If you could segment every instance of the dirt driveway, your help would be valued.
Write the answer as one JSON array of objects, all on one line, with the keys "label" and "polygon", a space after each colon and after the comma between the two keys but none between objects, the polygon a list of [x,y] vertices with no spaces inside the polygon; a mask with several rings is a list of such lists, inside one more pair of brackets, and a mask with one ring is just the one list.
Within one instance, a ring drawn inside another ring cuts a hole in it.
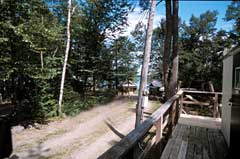
[{"label": "dirt driveway", "polygon": [[[46,125],[40,125],[38,129],[35,128],[27,129],[19,133],[13,133],[14,152],[15,158],[28,159],[34,159],[39,158],[43,159],[47,158],[56,159],[94,159],[120,140],[120,137],[113,133],[106,124],[106,121],[112,125],[118,131],[125,135],[134,128],[135,117],[136,97],[132,96],[130,98],[126,97],[118,97],[112,102],[108,104],[96,107],[90,110],[81,113],[75,117],[70,117],[60,121],[51,122]],[[156,102],[149,102],[150,107],[149,111],[159,103]]]}]

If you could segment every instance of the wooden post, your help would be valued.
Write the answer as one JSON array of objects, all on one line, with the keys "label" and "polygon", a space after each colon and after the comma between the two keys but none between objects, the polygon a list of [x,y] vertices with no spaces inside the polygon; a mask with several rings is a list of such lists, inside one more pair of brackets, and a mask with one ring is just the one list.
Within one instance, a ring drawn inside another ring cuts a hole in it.
[{"label": "wooden post", "polygon": [[161,116],[159,120],[155,123],[156,129],[156,136],[155,145],[157,145],[160,141],[162,137],[163,129],[163,116]]},{"label": "wooden post", "polygon": [[213,117],[216,118],[220,117],[218,107],[218,95],[216,92],[215,94],[213,106]]},{"label": "wooden post", "polygon": [[168,135],[168,139],[169,138],[172,132],[172,131],[174,124],[175,113],[173,112],[175,112],[176,102],[177,101],[174,101],[171,106],[169,114],[169,125],[168,123],[169,127],[169,131],[167,137]]},{"label": "wooden post", "polygon": [[179,100],[180,96],[176,101],[176,115],[175,119],[174,123],[175,121],[174,125],[176,125],[180,116],[180,112],[179,114],[180,110],[180,98]]},{"label": "wooden post", "polygon": [[181,115],[183,108],[184,97],[184,93],[182,93],[182,95],[180,97],[180,107],[179,114]]},{"label": "wooden post", "polygon": [[212,81],[209,81],[208,84],[209,84],[209,88],[210,92],[214,92],[214,87]]},{"label": "wooden post", "polygon": [[2,94],[0,92],[0,105],[3,101],[2,98]]},{"label": "wooden post", "polygon": [[172,113],[172,118],[171,123],[172,121],[172,126],[173,128],[176,124],[175,121],[176,123],[177,113],[177,101],[176,99],[173,103],[172,107],[172,111],[171,115]]}]

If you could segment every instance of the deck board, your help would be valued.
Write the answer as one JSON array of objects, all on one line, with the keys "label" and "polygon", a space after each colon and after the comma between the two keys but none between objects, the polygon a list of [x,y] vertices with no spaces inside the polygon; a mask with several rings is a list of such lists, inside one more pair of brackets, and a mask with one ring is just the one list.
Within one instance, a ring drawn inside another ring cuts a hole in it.
[{"label": "deck board", "polygon": [[[220,121],[208,118],[204,119],[203,117],[199,118],[195,121],[187,121],[185,117],[183,120],[181,116],[180,120],[185,122],[179,122],[173,131],[173,134],[166,146],[160,159],[227,159],[227,146],[225,142],[224,138],[220,130],[219,123]],[[209,124],[208,126],[205,126],[208,120]],[[192,124],[195,122],[197,125]],[[200,123],[202,119],[203,123]]]},{"label": "deck board", "polygon": [[193,126],[206,127],[204,128],[220,129],[221,127],[221,118],[216,118],[200,116],[185,114],[181,114],[181,116],[178,122],[181,124]]}]

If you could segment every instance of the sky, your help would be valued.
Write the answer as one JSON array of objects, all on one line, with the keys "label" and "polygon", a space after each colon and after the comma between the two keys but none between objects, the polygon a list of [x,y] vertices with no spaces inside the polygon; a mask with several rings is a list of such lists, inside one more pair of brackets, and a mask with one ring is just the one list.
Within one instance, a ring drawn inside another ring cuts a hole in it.
[{"label": "sky", "polygon": [[[227,8],[227,6],[232,2],[230,1],[191,1],[187,0],[189,1],[180,1],[179,4],[179,17],[183,20],[188,24],[190,18],[192,14],[198,17],[199,17],[199,15],[207,11],[208,10],[217,10],[219,14],[218,14],[217,18],[218,16],[216,27],[219,31],[219,29],[223,29],[228,31],[232,28],[232,24],[231,22],[227,22],[223,20],[223,17],[224,19]],[[137,1],[133,1],[136,5],[134,12],[130,13],[128,18],[129,26],[126,30],[126,31],[125,35],[129,35],[130,33],[134,28],[137,23],[141,20],[142,20],[143,14],[139,14],[141,10],[139,6],[137,6]],[[163,1],[157,6],[156,11],[154,22],[154,27],[158,27],[157,26],[159,22],[162,18],[165,18],[165,2]],[[146,23],[146,17],[143,21]]]}]

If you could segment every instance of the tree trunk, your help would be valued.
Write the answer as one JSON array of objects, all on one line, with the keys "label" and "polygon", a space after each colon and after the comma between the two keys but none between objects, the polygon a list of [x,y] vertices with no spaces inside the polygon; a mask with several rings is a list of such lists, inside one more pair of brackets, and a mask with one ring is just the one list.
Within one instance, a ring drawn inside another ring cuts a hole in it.
[{"label": "tree trunk", "polygon": [[117,47],[115,51],[115,68],[116,66],[115,75],[116,73],[115,78],[115,86],[117,91],[118,87],[118,82],[119,84],[118,75],[118,39],[116,42],[116,47]]},{"label": "tree trunk", "polygon": [[93,94],[95,97],[96,93],[96,80],[95,71],[93,74]]},{"label": "tree trunk", "polygon": [[173,96],[176,92],[178,77],[179,58],[178,49],[178,0],[173,0],[173,14],[172,18],[173,22],[172,24],[173,28],[172,32],[173,38],[172,53],[173,63],[171,71],[171,74],[169,88],[169,97]]},{"label": "tree trunk", "polygon": [[68,11],[67,26],[67,41],[65,53],[64,63],[62,73],[61,84],[60,89],[59,100],[58,115],[61,115],[62,113],[62,102],[63,96],[64,86],[66,71],[67,63],[69,54],[70,44],[70,31],[71,15],[71,0],[68,0]]},{"label": "tree trunk", "polygon": [[147,85],[148,67],[149,62],[150,58],[151,46],[151,42],[153,30],[153,25],[155,10],[156,4],[156,0],[151,0],[151,9],[149,15],[147,29],[146,39],[145,43],[144,56],[143,64],[141,72],[140,86],[138,96],[138,101],[136,111],[136,117],[135,128],[140,125],[142,117],[142,108],[143,104],[142,102],[143,94],[145,90]]},{"label": "tree trunk", "polygon": [[[175,0],[170,1],[166,0],[166,32],[164,44],[163,66],[164,85],[165,91],[165,100],[169,99],[172,95],[173,96],[176,92],[178,77],[179,58],[178,49],[178,2],[179,1]],[[171,59],[173,60],[171,62],[170,58]]]},{"label": "tree trunk", "polygon": [[40,50],[40,54],[41,64],[41,69],[45,68],[44,67],[43,54],[42,50],[41,52]]},{"label": "tree trunk", "polygon": [[169,70],[170,62],[171,49],[172,39],[172,28],[171,11],[172,13],[171,5],[171,1],[167,0],[166,0],[165,5],[166,3],[166,28],[165,37],[164,46],[163,63],[163,77],[164,81],[165,95],[165,100],[169,98],[169,76],[170,74],[169,75],[170,68]]}]

